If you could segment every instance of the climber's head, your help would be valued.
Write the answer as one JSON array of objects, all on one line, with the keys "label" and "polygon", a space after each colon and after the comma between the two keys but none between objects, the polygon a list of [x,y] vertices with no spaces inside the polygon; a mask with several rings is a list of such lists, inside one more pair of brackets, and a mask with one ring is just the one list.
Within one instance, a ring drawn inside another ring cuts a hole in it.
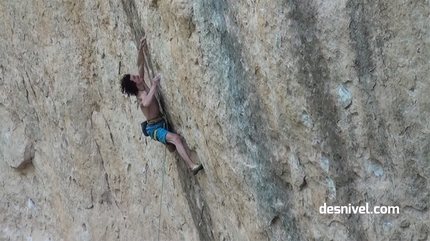
[{"label": "climber's head", "polygon": [[125,74],[122,78],[121,81],[121,89],[122,93],[129,95],[127,96],[134,95],[136,96],[138,94],[139,88],[138,86],[141,86],[143,82],[142,78],[140,76],[136,75]]}]

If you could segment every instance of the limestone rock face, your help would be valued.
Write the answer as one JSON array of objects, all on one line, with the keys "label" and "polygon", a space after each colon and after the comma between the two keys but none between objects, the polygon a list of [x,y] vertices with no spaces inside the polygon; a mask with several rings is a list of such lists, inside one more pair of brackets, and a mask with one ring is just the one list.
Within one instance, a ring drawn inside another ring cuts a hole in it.
[{"label": "limestone rock face", "polygon": [[[57,1],[16,0],[0,2],[0,240],[427,240],[429,236],[430,170],[430,88],[429,79],[430,39],[429,2],[392,0],[368,1],[339,0],[331,1],[312,0],[294,1],[268,0],[121,0]],[[137,42],[144,33],[147,37],[150,68],[147,77],[159,72],[163,76],[159,88],[164,109],[176,132],[184,138],[193,161],[204,164],[205,170],[194,177],[178,155],[167,152],[163,145],[141,135],[140,124],[144,119],[133,98],[128,98],[119,92],[119,78],[126,73],[136,73]],[[320,214],[323,206],[398,206],[399,214]]]},{"label": "limestone rock face", "polygon": [[0,149],[1,159],[8,163],[12,167],[17,169],[21,169],[25,168],[27,164],[29,164],[34,156],[35,150],[32,142],[28,138],[25,134],[25,127],[21,121],[13,121],[12,117],[8,116],[10,113],[6,111],[2,105],[1,111],[1,115],[2,119],[1,124],[1,130],[2,136],[0,145]]}]

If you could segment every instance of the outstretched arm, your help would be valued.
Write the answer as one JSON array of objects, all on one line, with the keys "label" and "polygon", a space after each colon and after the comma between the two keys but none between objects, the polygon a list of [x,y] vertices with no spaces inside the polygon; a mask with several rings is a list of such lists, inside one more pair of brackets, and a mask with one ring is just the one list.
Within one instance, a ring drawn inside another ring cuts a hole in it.
[{"label": "outstretched arm", "polygon": [[144,64],[144,59],[145,55],[144,50],[144,46],[146,42],[146,37],[142,37],[140,40],[138,51],[137,66],[139,67]]},{"label": "outstretched arm", "polygon": [[138,52],[137,63],[138,69],[139,67],[138,71],[141,78],[144,79],[144,71],[145,57],[145,53],[144,48],[146,41],[146,37],[142,37],[140,41]]}]

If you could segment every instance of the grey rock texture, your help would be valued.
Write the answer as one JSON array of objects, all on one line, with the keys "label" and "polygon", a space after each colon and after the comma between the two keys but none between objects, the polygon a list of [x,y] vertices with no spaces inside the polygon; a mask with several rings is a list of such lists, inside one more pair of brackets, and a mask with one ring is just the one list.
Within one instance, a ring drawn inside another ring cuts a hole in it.
[{"label": "grey rock texture", "polygon": [[[429,61],[430,57],[430,1],[276,0],[129,0],[49,1],[19,0],[0,2],[0,240],[425,240],[429,239],[430,109]],[[175,131],[185,138],[192,160],[203,163],[205,171],[193,177],[177,154],[166,153],[163,145],[141,136],[140,124],[144,119],[134,100],[120,94],[119,79],[123,73],[138,73],[135,64],[138,40],[144,33],[147,37],[151,69],[147,75],[161,73],[160,98]],[[399,214],[319,214],[322,205],[361,206],[399,206]]]}]

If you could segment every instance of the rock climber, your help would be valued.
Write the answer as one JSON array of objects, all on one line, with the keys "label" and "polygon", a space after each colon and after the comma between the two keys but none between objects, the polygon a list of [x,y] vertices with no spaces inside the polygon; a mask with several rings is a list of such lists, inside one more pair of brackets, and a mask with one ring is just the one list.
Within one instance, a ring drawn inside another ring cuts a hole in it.
[{"label": "rock climber", "polygon": [[176,150],[189,167],[194,176],[203,168],[202,164],[197,165],[192,161],[184,147],[182,140],[180,136],[168,130],[166,126],[165,119],[160,111],[160,107],[155,94],[160,80],[160,75],[158,75],[152,79],[150,88],[144,81],[145,53],[144,48],[146,41],[146,37],[142,37],[139,45],[137,62],[138,70],[138,75],[125,74],[121,80],[121,91],[129,96],[132,95],[136,96],[141,110],[147,121],[146,127],[142,127],[144,134],[146,132],[153,139],[165,144],[167,149],[172,153]]}]

